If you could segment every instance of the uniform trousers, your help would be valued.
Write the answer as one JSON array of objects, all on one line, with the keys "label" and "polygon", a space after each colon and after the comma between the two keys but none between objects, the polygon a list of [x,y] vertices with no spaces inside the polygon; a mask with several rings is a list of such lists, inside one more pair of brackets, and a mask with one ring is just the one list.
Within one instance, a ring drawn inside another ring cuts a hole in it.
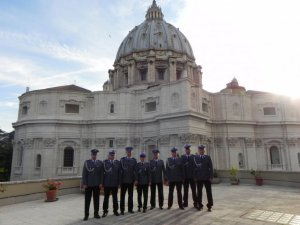
[{"label": "uniform trousers", "polygon": [[169,182],[169,190],[168,203],[168,207],[172,207],[173,203],[173,196],[175,185],[176,187],[177,194],[178,204],[180,208],[183,207],[182,200],[182,182]]},{"label": "uniform trousers", "polygon": [[196,186],[195,182],[193,178],[186,178],[183,185],[184,187],[183,204],[184,207],[188,207],[188,199],[189,185],[191,188],[192,192],[192,196],[195,208],[197,205],[197,199],[196,190]]},{"label": "uniform trousers", "polygon": [[202,193],[203,185],[204,185],[206,190],[207,198],[208,204],[207,202],[207,207],[210,208],[213,206],[213,199],[212,194],[211,181],[209,180],[203,180],[205,181],[200,180],[202,181],[197,181],[197,199],[198,205],[201,209],[203,207],[202,200]]},{"label": "uniform trousers", "polygon": [[[147,184],[145,185],[137,185],[137,190],[138,198],[137,196],[138,202],[138,208],[142,208],[143,206],[143,209],[147,209],[148,195],[148,189],[149,185]],[[142,202],[142,195],[143,197],[143,205]]]},{"label": "uniform trousers", "polygon": [[121,212],[124,212],[125,210],[125,196],[128,189],[128,211],[132,211],[133,209],[133,188],[134,184],[132,183],[123,183],[122,185],[121,183],[121,187],[120,202],[120,208]]},{"label": "uniform trousers", "polygon": [[104,187],[104,193],[103,210],[104,212],[108,212],[109,201],[109,197],[111,193],[112,194],[113,202],[113,211],[116,212],[118,211],[118,197],[117,195],[118,191],[118,187]]},{"label": "uniform trousers", "polygon": [[158,190],[159,207],[163,207],[164,196],[163,193],[163,183],[151,183],[151,199],[150,201],[151,207],[155,207],[156,205],[156,186]]},{"label": "uniform trousers", "polygon": [[93,194],[94,215],[95,214],[97,215],[99,212],[99,197],[100,191],[99,186],[92,186],[94,187],[89,187],[85,188],[85,216],[87,216],[89,215],[89,211],[91,199],[91,198]]}]

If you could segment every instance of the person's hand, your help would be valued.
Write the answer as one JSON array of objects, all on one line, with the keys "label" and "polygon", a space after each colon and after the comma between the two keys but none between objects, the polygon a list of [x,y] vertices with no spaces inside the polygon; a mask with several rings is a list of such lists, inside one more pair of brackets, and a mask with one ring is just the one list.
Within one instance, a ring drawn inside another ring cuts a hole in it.
[{"label": "person's hand", "polygon": [[138,181],[135,181],[134,184],[136,187],[138,185]]},{"label": "person's hand", "polygon": [[214,178],[211,178],[209,179],[212,184],[213,179]]},{"label": "person's hand", "polygon": [[99,186],[100,191],[103,187],[103,185],[101,183]]},{"label": "person's hand", "polygon": [[83,185],[83,189],[86,189],[87,187],[87,185]]},{"label": "person's hand", "polygon": [[169,181],[165,181],[164,184],[167,186],[169,186]]}]

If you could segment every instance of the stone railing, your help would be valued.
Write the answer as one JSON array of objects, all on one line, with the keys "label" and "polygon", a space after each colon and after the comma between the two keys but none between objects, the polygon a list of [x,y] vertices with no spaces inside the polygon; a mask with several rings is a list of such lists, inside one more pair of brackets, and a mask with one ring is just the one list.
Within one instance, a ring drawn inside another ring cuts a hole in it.
[{"label": "stone railing", "polygon": [[[43,186],[41,186],[49,180],[45,179],[41,179],[37,180],[17,181],[4,182],[0,182],[0,206],[5,205],[34,200],[41,199],[45,198],[45,190]],[[54,179],[62,182],[61,188],[59,190],[59,195],[69,194],[74,193],[80,193],[80,183],[81,177],[67,177],[61,178],[55,178]]]},{"label": "stone railing", "polygon": [[[300,188],[300,172],[279,171],[263,171],[262,170],[261,175],[264,181],[264,184],[270,185],[285,186],[292,187],[296,187]],[[239,180],[240,178],[241,183],[244,183],[255,184],[255,180],[248,170],[240,170],[238,174]],[[223,182],[229,182],[230,175],[228,170],[217,170],[218,176],[221,180]]]}]

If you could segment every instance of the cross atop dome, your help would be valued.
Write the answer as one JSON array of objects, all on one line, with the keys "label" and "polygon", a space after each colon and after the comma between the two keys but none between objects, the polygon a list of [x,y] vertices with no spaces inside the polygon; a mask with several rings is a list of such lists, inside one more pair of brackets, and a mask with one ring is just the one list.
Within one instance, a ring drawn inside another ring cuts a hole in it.
[{"label": "cross atop dome", "polygon": [[162,12],[160,7],[158,6],[157,5],[156,0],[153,0],[153,2],[151,6],[147,11],[146,16],[146,20],[152,20],[156,19],[163,20],[163,16],[164,16]]}]

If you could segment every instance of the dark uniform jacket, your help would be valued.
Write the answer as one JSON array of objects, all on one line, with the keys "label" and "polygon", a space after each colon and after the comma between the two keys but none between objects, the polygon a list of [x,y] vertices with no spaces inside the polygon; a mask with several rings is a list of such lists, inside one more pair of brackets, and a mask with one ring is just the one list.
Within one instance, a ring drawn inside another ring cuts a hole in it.
[{"label": "dark uniform jacket", "polygon": [[164,179],[165,181],[166,179],[166,171],[164,163],[164,161],[160,159],[156,160],[152,159],[151,161],[150,159],[150,168],[151,182],[154,183],[162,183]]},{"label": "dark uniform jacket", "polygon": [[138,162],[135,169],[135,179],[138,183],[138,185],[146,185],[150,183],[151,182],[150,171],[150,164],[147,162],[141,163],[143,162]]},{"label": "dark uniform jacket", "polygon": [[104,187],[116,187],[120,185],[121,179],[121,166],[119,161],[118,160],[114,160],[112,161],[107,159],[103,161],[104,175],[103,179],[103,183]]},{"label": "dark uniform jacket", "polygon": [[213,166],[211,158],[207,155],[203,155],[201,159],[201,157],[200,155],[196,155],[194,158],[194,179],[198,180],[199,181],[205,181],[213,178]]},{"label": "dark uniform jacket", "polygon": [[183,164],[181,158],[175,158],[175,160],[171,157],[167,159],[166,164],[166,172],[167,180],[170,182],[183,182],[183,181],[185,178],[183,168]]},{"label": "dark uniform jacket", "polygon": [[129,184],[134,182],[135,176],[135,168],[137,164],[137,162],[135,158],[122,157],[120,161],[121,163],[121,183]]},{"label": "dark uniform jacket", "polygon": [[192,154],[188,155],[190,156],[184,155],[182,155],[181,158],[183,163],[184,173],[186,179],[191,179],[193,178],[194,164],[194,157],[196,157]]},{"label": "dark uniform jacket", "polygon": [[83,185],[87,185],[89,187],[98,186],[103,183],[103,165],[102,161],[98,160],[95,160],[95,163],[93,160],[89,159],[84,162],[82,174],[82,183]]}]

